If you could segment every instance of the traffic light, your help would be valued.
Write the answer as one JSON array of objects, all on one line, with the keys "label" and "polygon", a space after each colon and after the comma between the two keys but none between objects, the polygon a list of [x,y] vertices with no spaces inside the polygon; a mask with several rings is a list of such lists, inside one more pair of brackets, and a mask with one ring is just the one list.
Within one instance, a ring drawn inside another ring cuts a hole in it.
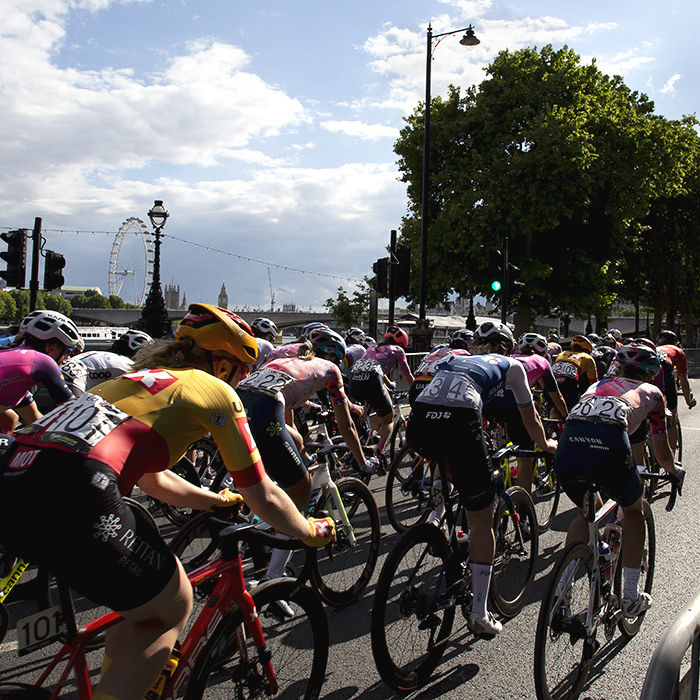
[{"label": "traffic light", "polygon": [[44,275],[44,290],[49,291],[57,289],[63,286],[65,281],[62,271],[66,264],[66,260],[62,254],[49,250],[45,252]]},{"label": "traffic light", "polygon": [[503,257],[503,253],[501,249],[489,249],[489,276],[490,288],[495,292],[499,292],[503,286],[504,280]]},{"label": "traffic light", "polygon": [[377,293],[382,296],[389,296],[389,257],[377,260],[373,265],[373,270],[376,276],[374,284],[374,288]]},{"label": "traffic light", "polygon": [[25,284],[26,270],[26,256],[27,240],[28,234],[26,230],[12,230],[0,234],[0,238],[8,244],[7,251],[0,252],[0,257],[7,262],[7,269],[0,272],[0,276],[7,282],[8,286],[18,288],[24,288]]},{"label": "traffic light", "polygon": [[399,244],[396,247],[395,253],[398,263],[393,266],[392,271],[395,276],[394,291],[396,297],[406,297],[410,292],[411,254],[411,250],[410,246]]},{"label": "traffic light", "polygon": [[508,268],[508,283],[510,288],[510,292],[514,294],[522,292],[525,287],[525,283],[520,280],[521,271],[519,267],[509,263]]}]

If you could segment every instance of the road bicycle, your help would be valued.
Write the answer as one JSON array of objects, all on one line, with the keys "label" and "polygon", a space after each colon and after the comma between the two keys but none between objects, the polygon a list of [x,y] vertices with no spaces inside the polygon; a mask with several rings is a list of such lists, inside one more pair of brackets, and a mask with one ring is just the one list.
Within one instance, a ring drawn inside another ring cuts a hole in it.
[{"label": "road bicycle", "polygon": [[404,412],[408,404],[408,396],[409,392],[390,392],[392,397],[393,427],[389,442],[389,463],[393,462],[398,452],[406,446],[406,439],[407,417]]},{"label": "road bicycle", "polygon": [[[298,579],[279,579],[261,584],[248,593],[245,588],[240,555],[241,542],[292,549],[304,546],[299,541],[280,539],[250,524],[233,525],[220,521],[221,556],[190,572],[188,576],[195,590],[202,585],[213,589],[178,650],[180,659],[161,696],[162,700],[171,700],[183,694],[186,700],[221,697],[222,693],[232,697],[259,698],[273,696],[317,700],[324,680],[329,646],[328,624],[323,605],[317,595],[306,583],[315,550],[305,548],[307,559]],[[0,684],[0,699],[55,700],[74,671],[79,700],[86,700],[93,694],[85,652],[92,639],[120,622],[121,618],[117,613],[111,612],[80,629],[68,630],[68,639],[34,685],[14,683]],[[58,683],[51,691],[45,687],[48,677],[65,662]],[[294,618],[287,618],[279,601],[285,601],[293,610]]]},{"label": "road bicycle", "polygon": [[[583,690],[596,654],[601,644],[597,636],[600,629],[607,643],[612,639],[616,625],[622,635],[628,639],[634,637],[641,627],[645,612],[634,618],[625,618],[621,610],[623,586],[621,556],[624,549],[624,541],[620,541],[620,549],[612,564],[600,555],[600,527],[615,516],[617,505],[614,501],[608,501],[596,512],[597,485],[587,483],[588,490],[584,498],[583,512],[588,521],[588,543],[573,542],[565,550],[562,559],[555,569],[549,589],[541,604],[536,633],[534,660],[535,686],[538,700],[575,700]],[[643,500],[645,543],[641,568],[640,588],[649,594],[652,590],[655,559],[655,532],[654,519],[648,502]],[[676,489],[673,483],[667,509],[672,509],[676,498]],[[655,474],[642,473],[643,478],[665,478]]]},{"label": "road bicycle", "polygon": [[8,573],[0,581],[0,643],[3,642],[9,627],[9,615],[4,601],[25,572],[30,563],[18,557],[9,567]]},{"label": "road bicycle", "polygon": [[[440,524],[419,523],[404,532],[386,559],[377,584],[371,622],[371,637],[374,660],[381,677],[394,691],[409,692],[424,685],[438,665],[449,640],[457,609],[468,619],[472,601],[468,538],[459,535],[467,530],[464,510],[458,493],[449,494],[449,487],[444,479],[442,491],[446,509]],[[536,516],[530,496],[520,486],[505,490],[500,468],[493,473],[498,497],[495,503],[494,529],[496,548],[489,598],[496,610],[505,617],[513,617],[524,607],[532,589],[538,548],[538,533]],[[498,465],[513,448],[507,447],[491,455],[492,465]]]},{"label": "road bicycle", "polygon": [[[372,493],[361,480],[351,477],[341,477],[335,482],[331,476],[331,469],[325,460],[349,453],[346,445],[315,444],[318,463],[309,467],[312,478],[311,496],[306,515],[313,517],[333,517],[336,527],[336,541],[317,552],[311,570],[310,581],[324,602],[334,607],[342,607],[355,601],[362,593],[369,583],[378,559],[381,531],[379,511]],[[201,564],[217,554],[218,543],[209,526],[210,514],[202,513],[184,526],[171,541],[171,548],[187,569]],[[247,554],[250,564],[248,577],[259,578],[264,575],[267,563],[265,553],[251,549]]]}]

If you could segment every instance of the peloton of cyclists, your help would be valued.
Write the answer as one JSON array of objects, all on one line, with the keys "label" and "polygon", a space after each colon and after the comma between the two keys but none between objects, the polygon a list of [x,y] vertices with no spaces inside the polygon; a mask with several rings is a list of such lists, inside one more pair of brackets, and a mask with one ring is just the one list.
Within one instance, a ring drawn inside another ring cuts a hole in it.
[{"label": "peloton of cyclists", "polygon": [[585,336],[575,335],[571,342],[571,349],[559,354],[553,364],[553,371],[561,393],[568,407],[573,406],[578,400],[583,392],[598,379],[596,365],[591,355],[592,349],[592,344]]}]

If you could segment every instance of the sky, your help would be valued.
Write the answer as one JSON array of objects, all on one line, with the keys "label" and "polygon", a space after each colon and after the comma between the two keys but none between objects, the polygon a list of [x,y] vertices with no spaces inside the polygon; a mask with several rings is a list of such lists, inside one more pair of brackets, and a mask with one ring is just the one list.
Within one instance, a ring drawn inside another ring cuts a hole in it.
[{"label": "sky", "polygon": [[445,96],[450,83],[465,88],[485,80],[484,69],[501,50],[568,45],[588,64],[594,59],[603,73],[620,75],[631,89],[646,93],[656,104],[656,113],[672,119],[696,112],[700,78],[696,49],[700,4],[686,0],[661,4],[635,0],[547,0],[500,3],[489,0],[169,0],[0,0],[0,231],[32,227],[40,216],[46,248],[64,253],[66,285],[96,286],[108,294],[110,263],[116,272],[122,298],[138,304],[145,284],[146,256],[140,227],[126,223],[138,217],[150,228],[147,212],[160,199],[170,214],[163,230],[161,272],[163,283],[177,285],[189,302],[215,303],[224,283],[231,308],[271,308],[293,303],[302,309],[318,308],[342,286],[350,294],[386,250],[392,229],[399,229],[407,208],[406,186],[400,180],[393,148],[406,119],[425,97],[427,24],[436,34],[473,26],[481,44],[469,51],[459,44],[460,34],[445,37],[433,51],[431,94]]}]

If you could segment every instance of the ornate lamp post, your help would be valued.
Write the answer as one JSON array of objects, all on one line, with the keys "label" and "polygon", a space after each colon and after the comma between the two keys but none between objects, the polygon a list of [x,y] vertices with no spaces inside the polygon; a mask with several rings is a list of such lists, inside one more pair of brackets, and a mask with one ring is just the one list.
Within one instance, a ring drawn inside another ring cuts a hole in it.
[{"label": "ornate lamp post", "polygon": [[421,235],[421,261],[419,303],[419,317],[416,328],[416,336],[427,336],[428,347],[420,348],[424,350],[429,349],[430,331],[426,318],[427,281],[428,273],[428,228],[429,186],[430,142],[431,82],[431,66],[434,50],[444,37],[458,33],[465,32],[460,44],[470,49],[479,44],[480,40],[475,35],[471,23],[468,28],[433,35],[431,24],[427,31],[426,91],[424,121],[423,161],[422,178]]},{"label": "ornate lamp post", "polygon": [[148,216],[154,229],[155,242],[154,251],[154,263],[151,287],[141,316],[140,326],[150,335],[155,338],[160,338],[172,334],[172,330],[161,288],[160,273],[160,258],[161,232],[169,216],[163,205],[163,200],[155,200],[152,209],[148,212]]}]

